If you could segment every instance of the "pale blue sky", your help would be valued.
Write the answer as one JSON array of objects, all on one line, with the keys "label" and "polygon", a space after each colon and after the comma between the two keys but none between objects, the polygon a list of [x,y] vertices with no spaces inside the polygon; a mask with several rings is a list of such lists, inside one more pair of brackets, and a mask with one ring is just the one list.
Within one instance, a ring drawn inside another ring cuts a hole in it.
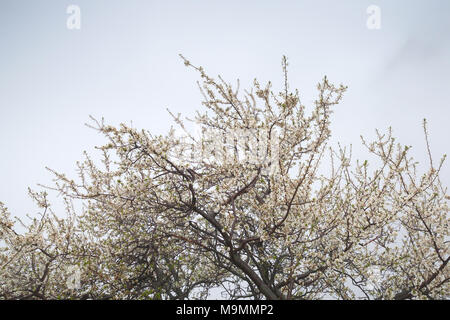
[{"label": "pale blue sky", "polygon": [[[345,144],[353,143],[358,156],[360,133],[372,137],[374,128],[384,129],[390,124],[401,142],[413,145],[419,160],[425,161],[421,121],[425,116],[429,121],[432,149],[436,158],[449,150],[450,116],[448,94],[450,87],[450,1],[374,1],[355,0],[335,1],[235,1],[193,0],[175,1],[101,0],[41,1],[0,0],[0,198],[16,216],[36,210],[27,196],[26,186],[35,187],[38,182],[48,184],[52,178],[45,166],[74,175],[74,162],[81,159],[83,149],[95,155],[94,146],[103,142],[102,138],[83,125],[91,114],[113,124],[133,121],[134,126],[160,132],[166,131],[171,123],[165,108],[191,116],[200,106],[200,96],[195,82],[198,78],[194,72],[185,68],[177,54],[182,53],[194,63],[202,65],[213,75],[219,74],[231,81],[239,77],[244,88],[256,77],[262,81],[272,80],[276,87],[282,83],[280,64],[283,53],[289,57],[291,87],[299,89],[306,105],[314,99],[316,83],[326,74],[332,82],[348,84],[349,91],[333,117],[333,141],[341,141]],[[81,30],[67,30],[66,25],[66,9],[72,3],[81,8]],[[373,3],[381,8],[381,30],[368,30],[366,8]],[[449,184],[449,165],[444,169],[444,180]]]}]

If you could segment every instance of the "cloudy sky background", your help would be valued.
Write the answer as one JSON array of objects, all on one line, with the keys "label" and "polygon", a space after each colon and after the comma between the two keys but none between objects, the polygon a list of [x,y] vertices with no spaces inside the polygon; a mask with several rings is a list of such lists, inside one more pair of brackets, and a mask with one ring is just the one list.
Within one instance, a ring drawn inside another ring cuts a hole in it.
[{"label": "cloudy sky background", "polygon": [[[82,159],[83,149],[95,155],[94,146],[105,142],[101,136],[84,126],[91,115],[116,125],[123,122],[158,133],[165,133],[172,123],[166,108],[190,117],[200,108],[201,96],[196,86],[197,74],[184,66],[177,54],[182,53],[195,64],[204,66],[211,75],[220,74],[230,82],[240,77],[242,87],[248,87],[256,76],[261,82],[272,81],[276,89],[282,86],[281,56],[288,55],[291,88],[299,88],[304,105],[311,105],[315,97],[317,83],[325,74],[333,82],[349,85],[348,93],[333,115],[333,143],[340,141],[345,145],[352,143],[357,157],[364,158],[359,138],[360,134],[373,139],[375,128],[384,129],[391,125],[400,142],[413,146],[413,153],[421,163],[427,161],[421,122],[424,117],[428,118],[432,149],[435,159],[449,151],[450,87],[450,2],[445,0],[351,1],[269,1],[255,0],[237,1],[187,0],[183,1],[105,0],[38,1],[0,0],[0,200],[8,206],[13,215],[22,216],[37,210],[27,195],[27,187],[36,188],[37,183],[50,184],[52,177],[46,166],[75,177],[75,162]],[[81,30],[67,30],[67,5],[76,4],[81,8]],[[366,26],[368,15],[365,10],[371,3],[381,8],[381,30],[369,30]],[[448,163],[443,170],[443,180],[450,186],[450,171]]]}]

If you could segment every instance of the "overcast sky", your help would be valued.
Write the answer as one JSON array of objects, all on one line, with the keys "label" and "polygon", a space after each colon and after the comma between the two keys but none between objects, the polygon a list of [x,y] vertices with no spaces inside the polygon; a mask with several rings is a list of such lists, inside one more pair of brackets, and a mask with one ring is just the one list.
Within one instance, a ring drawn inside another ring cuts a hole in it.
[{"label": "overcast sky", "polygon": [[[375,128],[384,129],[391,125],[400,142],[413,146],[414,153],[421,162],[426,161],[421,121],[426,117],[429,123],[432,151],[436,159],[449,150],[450,34],[450,1],[374,1],[355,0],[339,1],[242,1],[186,0],[180,1],[97,0],[45,1],[0,0],[0,200],[6,204],[14,215],[22,216],[37,211],[27,196],[27,186],[35,188],[37,183],[50,184],[51,176],[44,166],[74,175],[75,162],[82,159],[83,149],[95,155],[94,146],[104,142],[101,136],[84,126],[91,114],[112,124],[133,122],[134,126],[163,134],[172,123],[165,108],[191,117],[200,106],[201,98],[196,85],[197,74],[184,66],[177,54],[182,54],[214,75],[220,74],[227,80],[241,79],[241,87],[248,87],[256,76],[262,83],[271,79],[276,89],[282,86],[281,56],[288,55],[291,88],[299,88],[304,105],[310,105],[315,97],[315,85],[325,74],[333,82],[349,85],[348,93],[333,115],[333,142],[352,143],[359,157],[360,133],[373,139]],[[81,11],[81,30],[67,29],[67,6],[78,5]],[[373,4],[381,9],[381,29],[371,30],[367,28],[367,8]],[[449,164],[443,171],[444,180],[449,186]]]}]

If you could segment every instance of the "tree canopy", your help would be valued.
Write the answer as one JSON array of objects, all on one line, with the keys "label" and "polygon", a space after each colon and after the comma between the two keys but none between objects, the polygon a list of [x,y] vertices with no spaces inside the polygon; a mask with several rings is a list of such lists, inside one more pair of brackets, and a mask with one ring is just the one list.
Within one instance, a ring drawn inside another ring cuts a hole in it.
[{"label": "tree canopy", "polygon": [[[105,136],[106,143],[98,148],[102,161],[95,161],[88,154],[77,165],[79,176],[75,180],[54,170],[55,185],[49,188],[63,194],[67,216],[62,217],[52,211],[45,192],[29,192],[41,209],[41,214],[24,224],[26,232],[18,232],[14,221],[4,205],[0,203],[0,299],[205,299],[218,290],[228,299],[443,299],[449,296],[449,237],[448,196],[439,176],[445,157],[440,162],[434,163],[429,148],[425,151],[430,157],[428,169],[420,173],[417,162],[410,156],[410,147],[397,143],[390,129],[383,133],[378,131],[376,141],[361,140],[369,155],[378,161],[358,161],[353,165],[348,149],[330,147],[330,119],[334,106],[340,102],[347,87],[333,85],[326,77],[317,85],[318,97],[309,109],[303,105],[298,91],[289,91],[286,61],[283,57],[284,84],[280,93],[274,93],[270,82],[264,85],[255,80],[251,89],[242,91],[219,77],[215,79],[183,57],[185,65],[199,72],[204,109],[198,111],[193,121],[200,130],[196,133],[190,131],[180,115],[173,116],[178,131],[173,128],[165,135],[157,135],[125,125],[114,127],[94,119],[90,126]],[[75,210],[74,201],[83,204],[81,210]],[[428,147],[428,133],[424,122],[425,137]]]}]

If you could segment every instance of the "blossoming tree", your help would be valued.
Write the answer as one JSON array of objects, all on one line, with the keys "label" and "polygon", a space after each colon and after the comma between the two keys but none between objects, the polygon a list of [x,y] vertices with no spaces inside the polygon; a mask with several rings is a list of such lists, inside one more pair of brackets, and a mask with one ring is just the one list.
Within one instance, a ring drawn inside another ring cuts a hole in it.
[{"label": "blossoming tree", "polygon": [[[340,102],[346,87],[332,85],[326,77],[318,86],[318,97],[309,114],[300,101],[298,92],[289,92],[287,76],[287,60],[283,58],[284,88],[279,94],[273,93],[270,82],[263,87],[256,79],[252,90],[241,92],[220,77],[216,80],[183,58],[186,65],[200,73],[205,112],[198,112],[195,121],[201,133],[196,135],[188,130],[179,116],[173,116],[183,135],[172,130],[166,135],[158,136],[123,125],[117,128],[95,120],[92,126],[106,137],[107,143],[99,148],[103,162],[97,163],[88,156],[78,164],[79,179],[75,181],[55,171],[55,189],[65,197],[67,217],[63,218],[54,214],[44,193],[29,192],[42,209],[42,214],[25,224],[26,232],[19,233],[6,208],[0,205],[0,297],[6,299],[206,299],[214,289],[230,299],[307,299],[331,298],[344,299],[440,299],[449,297],[448,197],[439,177],[443,159],[435,165],[430,155],[429,169],[421,174],[417,172],[417,163],[409,156],[409,148],[396,143],[390,130],[383,134],[377,131],[376,142],[361,141],[378,164],[374,166],[365,161],[352,165],[347,150],[329,148],[331,108]],[[81,201],[84,207],[78,212],[73,206],[74,201]],[[78,269],[77,280],[71,272],[74,267]],[[424,123],[425,136],[428,144],[428,134]]]}]

